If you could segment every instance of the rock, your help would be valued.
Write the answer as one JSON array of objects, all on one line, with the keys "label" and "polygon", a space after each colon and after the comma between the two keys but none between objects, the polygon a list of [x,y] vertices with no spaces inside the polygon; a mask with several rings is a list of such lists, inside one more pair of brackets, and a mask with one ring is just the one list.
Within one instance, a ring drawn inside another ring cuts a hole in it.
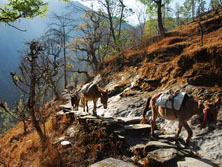
[{"label": "rock", "polygon": [[142,118],[143,117],[117,117],[114,119],[123,124],[139,124]]},{"label": "rock", "polygon": [[66,136],[62,136],[60,137],[55,139],[54,143],[52,144],[56,144],[65,140]]},{"label": "rock", "polygon": [[70,103],[66,103],[68,104],[58,106],[62,109],[64,109],[71,110],[72,108],[72,107]]},{"label": "rock", "polygon": [[190,157],[185,157],[185,160],[183,161],[178,161],[177,163],[178,167],[216,167],[216,165],[212,164],[212,162],[205,160],[197,159]]},{"label": "rock", "polygon": [[150,152],[158,149],[162,149],[165,148],[163,149],[172,148],[177,148],[177,146],[175,145],[173,145],[166,143],[158,141],[149,141],[149,143],[145,146],[144,150],[145,148],[145,152]]},{"label": "rock", "polygon": [[137,166],[133,164],[128,162],[124,162],[124,161],[112,158],[108,158],[108,159],[103,160],[94,164],[90,165],[90,167],[135,167]]},{"label": "rock", "polygon": [[75,127],[69,127],[67,130],[66,134],[68,135],[66,136],[73,137],[74,137],[76,132]]},{"label": "rock", "polygon": [[71,107],[69,108],[63,108],[64,113],[69,113],[71,111]]},{"label": "rock", "polygon": [[169,148],[167,149],[159,149],[152,151],[148,153],[146,158],[147,158],[150,164],[149,165],[151,166],[169,164],[173,162],[174,164],[176,160],[177,159],[179,154],[177,150],[173,148]]},{"label": "rock", "polygon": [[57,112],[56,115],[66,115],[63,110],[61,110]]},{"label": "rock", "polygon": [[132,147],[131,150],[134,154],[135,155],[137,155],[135,156],[140,158],[138,159],[140,159],[144,157],[144,149],[146,145],[144,144],[139,144],[137,145]]},{"label": "rock", "polygon": [[62,140],[61,145],[65,147],[70,146],[71,146],[71,142],[67,141],[63,141]]},{"label": "rock", "polygon": [[126,132],[131,133],[139,134],[142,133],[146,133],[150,132],[151,128],[151,126],[147,124],[133,124],[129,125],[125,125],[124,128]]}]

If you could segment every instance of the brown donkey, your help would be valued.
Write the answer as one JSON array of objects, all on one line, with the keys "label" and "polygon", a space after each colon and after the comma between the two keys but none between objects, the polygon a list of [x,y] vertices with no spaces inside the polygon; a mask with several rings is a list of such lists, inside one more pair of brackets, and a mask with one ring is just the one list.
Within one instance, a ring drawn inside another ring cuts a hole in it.
[{"label": "brown donkey", "polygon": [[218,98],[215,102],[211,103],[210,104],[207,100],[203,103],[199,100],[195,99],[194,97],[190,97],[187,95],[185,95],[184,100],[179,111],[162,107],[155,104],[156,99],[162,94],[160,92],[159,94],[155,94],[154,96],[148,98],[146,105],[143,112],[143,118],[141,122],[144,123],[145,121],[145,117],[147,110],[148,112],[149,105],[150,105],[152,113],[151,122],[151,134],[154,138],[154,130],[156,126],[156,118],[159,116],[165,119],[170,120],[175,120],[179,121],[179,123],[176,136],[175,135],[175,140],[177,140],[183,126],[187,130],[188,134],[186,141],[188,144],[192,136],[192,131],[187,122],[189,120],[190,120],[193,115],[203,115],[202,122],[202,123],[205,127],[206,122],[210,127],[216,125],[217,117],[217,115],[219,108],[220,99]]},{"label": "brown donkey", "polygon": [[73,111],[74,109],[75,107],[75,110],[79,111],[78,110],[80,98],[79,92],[75,91],[77,92],[74,92],[71,96],[71,106],[73,107]]},{"label": "brown donkey", "polygon": [[96,104],[99,98],[101,99],[101,103],[102,103],[104,108],[106,109],[107,108],[108,96],[108,91],[101,88],[96,84],[92,83],[93,84],[88,84],[84,85],[82,89],[81,90],[81,101],[83,105],[84,113],[85,111],[85,106],[87,109],[87,113],[89,109],[88,108],[88,101],[93,101],[94,106],[93,111],[93,115],[96,115],[96,108],[97,108]]}]

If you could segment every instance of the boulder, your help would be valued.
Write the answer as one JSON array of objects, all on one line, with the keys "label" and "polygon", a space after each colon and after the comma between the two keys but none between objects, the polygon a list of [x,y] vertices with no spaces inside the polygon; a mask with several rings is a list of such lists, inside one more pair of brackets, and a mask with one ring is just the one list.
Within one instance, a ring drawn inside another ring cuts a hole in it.
[{"label": "boulder", "polygon": [[157,166],[170,165],[170,163],[173,167],[175,165],[175,161],[176,162],[179,155],[178,150],[177,150],[173,148],[168,148],[166,149],[159,149],[152,151],[148,153],[146,159],[148,160],[149,164],[148,166]]},{"label": "boulder", "polygon": [[128,162],[124,162],[124,161],[112,158],[108,158],[108,159],[103,160],[89,166],[92,167],[135,167],[137,166],[133,164]]}]

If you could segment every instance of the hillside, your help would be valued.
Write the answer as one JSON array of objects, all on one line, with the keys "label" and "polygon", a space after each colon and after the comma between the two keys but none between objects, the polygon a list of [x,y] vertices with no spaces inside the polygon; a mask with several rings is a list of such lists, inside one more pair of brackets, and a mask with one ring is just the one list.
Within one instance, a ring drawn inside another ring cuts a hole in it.
[{"label": "hillside", "polygon": [[[218,166],[222,164],[221,144],[222,136],[222,112],[220,107],[218,118],[218,122],[216,130],[202,129],[197,124],[197,120],[193,119],[189,123],[193,129],[194,135],[189,146],[187,147],[175,145],[174,141],[170,140],[175,132],[176,122],[170,122],[158,120],[160,128],[158,132],[162,137],[158,140],[151,139],[146,126],[142,126],[146,131],[139,131],[140,134],[121,133],[127,129],[120,129],[130,122],[130,125],[140,120],[146,99],[154,93],[170,89],[186,91],[188,93],[203,99],[214,99],[216,95],[222,96],[222,18],[222,9],[217,16],[214,11],[202,16],[203,21],[201,22],[204,30],[204,44],[201,48],[199,25],[195,21],[178,27],[171,32],[167,33],[167,37],[161,40],[157,37],[148,40],[149,45],[145,48],[129,49],[106,59],[100,69],[100,73],[96,78],[100,86],[110,91],[110,96],[107,110],[103,109],[101,103],[99,103],[97,113],[100,117],[94,118],[81,116],[73,118],[62,114],[56,114],[64,109],[61,104],[71,103],[65,100],[55,101],[51,101],[44,105],[41,110],[47,120],[46,125],[46,133],[48,137],[48,141],[45,145],[41,145],[37,135],[30,123],[28,133],[24,136],[23,131],[22,123],[20,123],[1,136],[0,141],[0,167],[3,163],[11,166],[32,167],[45,166],[87,166],[101,160],[111,157],[121,159],[130,162],[132,162],[138,166],[158,166],[157,164],[164,166],[177,165],[174,160],[183,161],[192,157],[201,161],[194,165]],[[147,158],[148,154],[156,149],[160,151],[166,147],[170,150],[167,151],[173,151],[171,160],[157,163]],[[71,144],[67,146],[59,144],[64,140],[68,140]],[[181,140],[187,135],[183,130]],[[84,115],[80,107],[79,112]],[[122,118],[130,120],[124,122]],[[117,128],[120,135],[116,135]],[[90,112],[92,109],[92,104],[90,104]],[[190,161],[186,163],[191,163],[195,161]],[[118,121],[122,123],[114,123]]]}]

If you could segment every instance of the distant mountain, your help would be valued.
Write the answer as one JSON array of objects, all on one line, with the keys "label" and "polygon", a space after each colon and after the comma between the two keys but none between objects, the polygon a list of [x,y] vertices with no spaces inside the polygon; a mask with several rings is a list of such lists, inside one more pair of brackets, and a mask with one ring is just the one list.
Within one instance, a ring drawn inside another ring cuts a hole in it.
[{"label": "distant mountain", "polygon": [[[18,95],[17,89],[14,86],[11,80],[10,71],[15,71],[18,65],[20,58],[23,55],[17,51],[25,50],[25,42],[35,39],[39,38],[47,29],[48,23],[52,22],[52,17],[53,13],[60,15],[67,13],[71,9],[67,9],[68,4],[63,2],[53,0],[49,0],[48,12],[46,16],[41,18],[37,17],[33,19],[23,19],[13,24],[21,29],[27,30],[26,32],[22,32],[15,29],[11,27],[0,24],[0,101],[2,100],[6,101],[10,104],[14,104],[15,99]],[[78,20],[83,15],[83,11],[76,10],[72,9],[73,19]],[[78,2],[71,2],[76,6],[83,8],[88,8]]]}]

